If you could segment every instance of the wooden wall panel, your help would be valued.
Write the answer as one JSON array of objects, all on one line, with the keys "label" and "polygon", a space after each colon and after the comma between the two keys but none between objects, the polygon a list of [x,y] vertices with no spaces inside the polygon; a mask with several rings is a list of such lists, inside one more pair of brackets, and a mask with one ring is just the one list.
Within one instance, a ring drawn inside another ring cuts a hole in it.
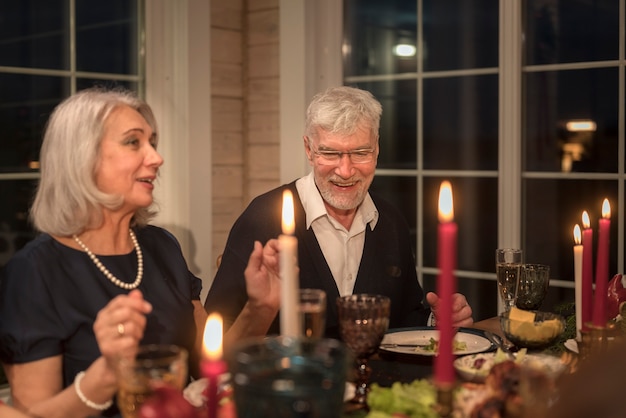
[{"label": "wooden wall panel", "polygon": [[243,0],[210,0],[211,14],[212,27],[218,27],[242,31],[242,22]]},{"label": "wooden wall panel", "polygon": [[212,22],[211,54],[213,166],[213,254],[215,258],[222,253],[230,228],[252,198],[279,185],[279,0],[211,0]]}]

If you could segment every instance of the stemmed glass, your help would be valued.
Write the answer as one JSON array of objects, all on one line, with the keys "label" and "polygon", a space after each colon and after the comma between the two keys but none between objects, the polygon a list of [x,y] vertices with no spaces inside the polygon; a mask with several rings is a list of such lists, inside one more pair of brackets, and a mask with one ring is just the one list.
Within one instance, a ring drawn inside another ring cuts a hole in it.
[{"label": "stemmed glass", "polygon": [[504,249],[496,249],[496,266],[497,280],[499,292],[507,312],[514,306],[516,301],[520,274],[522,263],[522,257],[523,253],[521,249],[513,249],[508,248]]},{"label": "stemmed glass", "polygon": [[340,336],[345,343],[355,356],[356,370],[355,395],[349,402],[353,405],[354,409],[367,408],[367,395],[369,391],[369,381],[371,369],[368,363],[369,358],[376,352],[389,326],[390,300],[387,296],[366,294],[356,294],[337,298],[337,302]]}]

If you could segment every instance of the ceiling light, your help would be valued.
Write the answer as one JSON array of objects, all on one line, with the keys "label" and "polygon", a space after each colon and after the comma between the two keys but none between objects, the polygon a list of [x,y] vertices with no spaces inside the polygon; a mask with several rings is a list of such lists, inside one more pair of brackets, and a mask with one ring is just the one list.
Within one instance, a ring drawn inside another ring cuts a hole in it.
[{"label": "ceiling light", "polygon": [[566,123],[566,130],[570,132],[596,132],[596,123],[591,120],[571,120]]},{"label": "ceiling light", "polygon": [[393,54],[400,57],[410,57],[415,56],[416,52],[416,47],[412,45],[408,44],[399,44],[393,47]]}]

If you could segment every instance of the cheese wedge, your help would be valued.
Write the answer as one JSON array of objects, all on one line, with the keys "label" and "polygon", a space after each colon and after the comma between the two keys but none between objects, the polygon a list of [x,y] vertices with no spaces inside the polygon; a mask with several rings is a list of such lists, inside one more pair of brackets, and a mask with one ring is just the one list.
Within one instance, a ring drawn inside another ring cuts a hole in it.
[{"label": "cheese wedge", "polygon": [[527,322],[533,323],[535,320],[535,313],[533,312],[523,310],[516,308],[518,307],[512,306],[509,314],[509,318],[514,321]]}]

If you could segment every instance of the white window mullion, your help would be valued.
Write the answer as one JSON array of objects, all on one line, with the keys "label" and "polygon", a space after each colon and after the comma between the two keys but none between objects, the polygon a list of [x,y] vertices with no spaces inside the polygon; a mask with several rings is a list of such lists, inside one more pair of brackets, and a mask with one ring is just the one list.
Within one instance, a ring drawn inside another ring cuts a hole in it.
[{"label": "white window mullion", "polygon": [[521,247],[521,183],[522,161],[521,108],[522,104],[521,79],[522,26],[521,17],[521,1],[500,0],[499,85],[499,147],[498,216],[498,247]]},{"label": "white window mullion", "polygon": [[[522,101],[521,84],[522,24],[521,20],[522,2],[506,0],[500,0],[499,49],[499,115],[498,190],[498,247],[502,248],[506,247],[521,248],[521,206],[522,141],[521,128]],[[498,312],[503,310],[502,299],[498,297]]]},{"label": "white window mullion", "polygon": [[69,40],[70,44],[69,47],[70,69],[70,94],[76,93],[77,86],[76,73],[76,9],[75,0],[70,0],[69,5],[69,22],[70,26],[69,29],[70,33]]}]

